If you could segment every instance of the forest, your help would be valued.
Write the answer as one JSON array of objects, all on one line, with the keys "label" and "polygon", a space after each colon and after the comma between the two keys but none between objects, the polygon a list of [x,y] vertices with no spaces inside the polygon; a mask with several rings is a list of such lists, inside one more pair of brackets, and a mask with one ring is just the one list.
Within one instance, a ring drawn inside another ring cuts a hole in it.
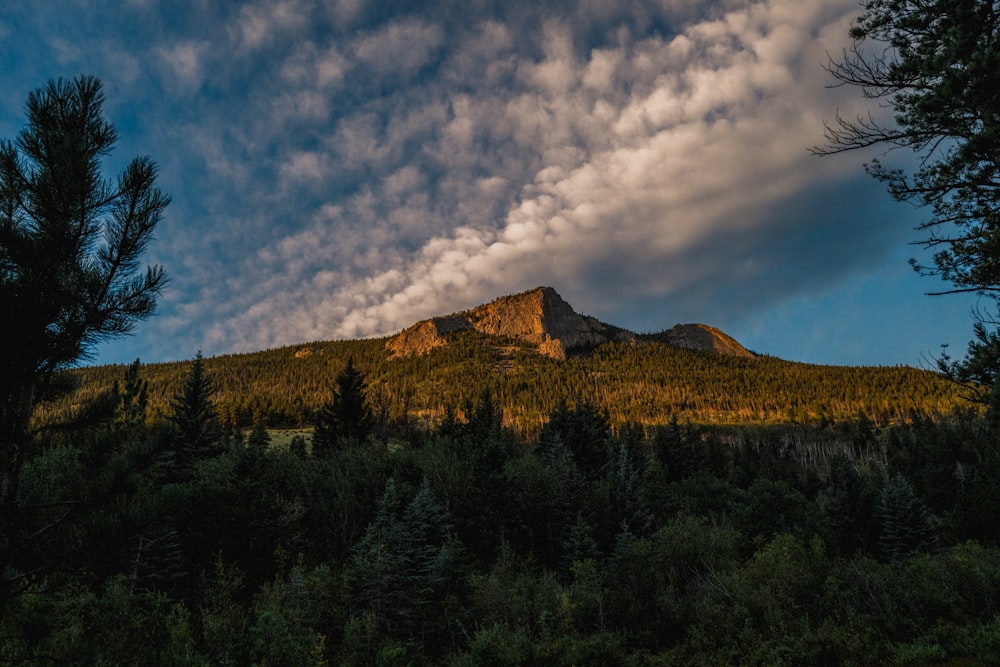
[{"label": "forest", "polygon": [[[382,421],[432,423],[450,406],[463,415],[467,404],[476,400],[482,388],[488,385],[505,408],[504,425],[531,440],[560,400],[583,400],[603,406],[613,424],[635,422],[650,426],[667,422],[672,414],[680,420],[724,425],[802,423],[822,424],[855,419],[861,414],[878,426],[903,421],[916,414],[935,419],[973,407],[966,390],[935,372],[908,367],[869,367],[823,366],[792,362],[769,356],[741,358],[679,348],[651,340],[640,345],[610,343],[576,352],[563,362],[538,354],[536,347],[519,340],[467,331],[449,335],[449,344],[424,355],[393,358],[385,347],[386,339],[317,342],[245,354],[216,356],[203,361],[215,384],[214,404],[227,428],[249,429],[260,419],[273,428],[296,428],[311,425],[320,406],[332,397],[333,379],[350,358],[365,375],[373,408]],[[46,406],[43,413],[60,418],[111,389],[125,368],[114,365],[76,369],[72,372],[79,389],[60,401]],[[146,365],[151,416],[164,417],[173,392],[187,370],[185,362]]]},{"label": "forest", "polygon": [[[610,418],[610,403],[562,397],[530,438],[510,424],[511,405],[486,381],[465,405],[450,405],[434,420],[381,420],[371,377],[350,357],[325,383],[329,396],[315,412],[313,437],[298,436],[288,447],[273,445],[262,414],[247,431],[226,425],[213,363],[198,356],[165,389],[169,398],[153,412],[151,368],[138,364],[99,371],[118,375],[111,388],[37,428],[38,445],[25,465],[16,551],[4,577],[0,662],[15,664],[477,665],[990,664],[1000,663],[1000,531],[992,517],[1000,494],[1000,468],[994,423],[972,410],[934,416],[916,409],[904,419],[878,424],[866,417],[795,424],[716,424],[672,417],[655,424]],[[627,350],[594,351],[615,360]]]}]

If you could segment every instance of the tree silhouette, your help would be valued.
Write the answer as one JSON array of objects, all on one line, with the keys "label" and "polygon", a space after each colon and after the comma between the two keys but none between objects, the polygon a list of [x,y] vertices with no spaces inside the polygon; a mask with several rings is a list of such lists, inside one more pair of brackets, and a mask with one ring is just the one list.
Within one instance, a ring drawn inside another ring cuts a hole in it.
[{"label": "tree silhouette", "polygon": [[171,406],[170,420],[176,429],[172,463],[178,473],[183,474],[199,461],[211,457],[216,451],[221,433],[210,397],[212,390],[211,382],[205,372],[203,358],[199,351],[192,363],[188,374],[182,386],[174,396]]},{"label": "tree silhouette", "polygon": [[140,260],[170,199],[155,186],[156,166],[147,156],[131,160],[115,181],[101,176],[101,159],[109,154],[118,136],[114,127],[102,116],[104,97],[99,79],[82,75],[70,81],[58,79],[29,94],[26,104],[27,123],[14,141],[0,141],[0,320],[4,323],[0,330],[0,570],[9,560],[16,523],[18,490],[30,435],[29,421],[37,403],[59,390],[58,374],[85,356],[97,342],[129,333],[139,321],[152,313],[165,278],[159,266],[140,270]]},{"label": "tree silhouette", "polygon": [[335,390],[333,398],[320,409],[313,437],[313,455],[319,457],[328,457],[341,440],[352,440],[360,443],[366,440],[373,426],[373,420],[366,396],[364,375],[356,368],[352,356],[335,380]]}]

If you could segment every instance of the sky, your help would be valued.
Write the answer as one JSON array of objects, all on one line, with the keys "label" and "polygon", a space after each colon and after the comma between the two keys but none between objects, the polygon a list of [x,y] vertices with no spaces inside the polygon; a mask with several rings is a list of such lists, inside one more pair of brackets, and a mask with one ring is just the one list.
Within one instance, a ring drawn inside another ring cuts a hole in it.
[{"label": "sky", "polygon": [[807,149],[823,142],[823,122],[872,109],[856,90],[835,87],[823,64],[842,52],[858,0],[583,0],[567,1],[201,0],[53,0],[42,3],[3,3],[0,15],[0,138],[14,138],[23,125],[26,95],[49,80],[91,73],[104,82],[106,114],[121,138],[104,165],[109,178],[136,155],[149,155],[159,166],[158,184],[172,199],[145,259],[164,268],[170,280],[154,316],[140,324],[132,336],[97,345],[87,363],[154,362],[253,351],[306,342],[390,335],[421,319],[465,309],[541,285],[551,285],[579,312],[637,332],[660,331],[688,321],[715,325],[754,351],[816,364],[927,366],[942,344],[959,357],[971,335],[973,296],[926,296],[948,286],[914,272],[907,259],[930,260],[915,229],[928,213],[894,201],[862,168],[873,157],[906,167],[908,155],[855,152],[818,158]]}]

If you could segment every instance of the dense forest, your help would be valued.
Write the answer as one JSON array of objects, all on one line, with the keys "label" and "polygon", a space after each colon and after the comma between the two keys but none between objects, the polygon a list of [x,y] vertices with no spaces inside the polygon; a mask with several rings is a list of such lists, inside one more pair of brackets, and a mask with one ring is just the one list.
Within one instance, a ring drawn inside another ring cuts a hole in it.
[{"label": "dense forest", "polygon": [[[513,405],[467,364],[465,387],[478,393],[463,405],[445,403],[442,416],[419,424],[379,419],[378,382],[367,375],[373,354],[346,361],[313,391],[329,396],[315,412],[315,435],[275,447],[261,417],[248,432],[226,426],[222,370],[250,356],[164,367],[174,374],[154,412],[151,379],[165,370],[140,366],[90,371],[112,379],[113,391],[94,395],[57,423],[52,410],[25,468],[17,550],[6,575],[0,620],[0,662],[19,664],[475,665],[994,664],[1000,661],[1000,531],[993,517],[1000,495],[1000,463],[993,426],[973,411],[935,417],[916,409],[904,420],[880,426],[868,418],[796,424],[720,425],[669,417],[656,424],[610,419],[612,404],[584,398],[556,402],[531,439],[510,426]],[[573,369],[600,361],[603,372],[642,373],[635,349],[611,347],[549,371],[551,383],[570,382]],[[748,362],[788,368],[791,386],[810,368],[767,359]],[[873,382],[915,373],[907,369],[871,371]],[[446,391],[442,373],[427,379],[447,397],[466,398]],[[311,360],[333,357],[333,345],[315,347]],[[688,369],[716,358],[685,353]],[[735,381],[719,370],[716,393]],[[517,371],[490,375],[501,388]],[[675,351],[652,347],[650,353],[669,360]],[[271,353],[295,359],[292,349]]]},{"label": "dense forest", "polygon": [[[433,423],[451,406],[461,414],[484,387],[489,385],[504,408],[504,425],[530,439],[560,401],[586,401],[603,406],[614,425],[635,422],[650,426],[666,423],[674,415],[683,422],[723,424],[828,423],[856,419],[860,413],[877,425],[895,424],[917,415],[935,419],[970,407],[958,386],[931,372],[908,367],[847,367],[801,364],[766,356],[740,358],[684,349],[653,341],[640,345],[606,344],[559,361],[538,354],[536,348],[523,342],[467,331],[452,335],[449,345],[420,356],[392,358],[382,339],[314,343],[254,353],[208,358],[204,363],[215,384],[214,403],[228,428],[249,428],[260,419],[273,428],[311,425],[320,406],[333,396],[333,379],[350,358],[365,375],[374,407],[385,420]],[[47,411],[63,413],[111,388],[124,370],[120,365],[74,370],[80,390]],[[186,369],[185,362],[147,365],[151,415],[162,417]]]}]

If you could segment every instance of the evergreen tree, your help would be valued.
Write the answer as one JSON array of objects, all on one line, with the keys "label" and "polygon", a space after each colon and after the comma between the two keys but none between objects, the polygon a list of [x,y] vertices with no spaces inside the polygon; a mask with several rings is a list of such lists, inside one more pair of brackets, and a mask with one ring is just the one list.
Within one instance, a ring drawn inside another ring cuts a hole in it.
[{"label": "evergreen tree", "polygon": [[210,397],[213,390],[211,382],[205,371],[203,357],[199,351],[192,363],[183,385],[173,397],[169,418],[175,429],[174,446],[171,463],[176,472],[188,471],[198,462],[218,453],[221,433]]},{"label": "evergreen tree", "polygon": [[247,439],[247,446],[252,448],[261,449],[266,449],[271,442],[271,438],[267,430],[265,421],[259,418],[255,423],[253,429]]},{"label": "evergreen tree", "polygon": [[608,415],[589,402],[582,402],[571,410],[563,400],[551,414],[540,435],[542,446],[546,447],[557,440],[570,450],[581,473],[589,480],[600,479],[609,463],[610,455],[609,447],[611,434],[610,423]]},{"label": "evergreen tree", "polygon": [[634,536],[645,537],[650,533],[653,525],[653,518],[643,497],[640,472],[634,464],[628,448],[623,442],[618,447],[618,451],[611,481],[622,530]]},{"label": "evergreen tree", "polygon": [[468,433],[476,442],[483,442],[498,437],[501,428],[503,415],[501,407],[496,403],[491,387],[485,386],[480,394],[479,401],[474,405],[468,405],[465,410],[468,417]]},{"label": "evergreen tree", "polygon": [[[103,115],[104,94],[99,79],[83,75],[70,81],[58,79],[29,94],[26,104],[27,124],[14,141],[0,141],[0,471],[0,572],[8,566],[19,516],[18,491],[31,440],[30,423],[37,402],[69,388],[59,375],[87,354],[97,342],[129,333],[139,321],[151,315],[166,277],[159,267],[140,268],[140,260],[170,199],[155,186],[156,166],[147,156],[131,160],[114,182],[101,175],[101,160],[110,153],[119,135]],[[0,589],[0,603],[7,591]]]},{"label": "evergreen tree", "polygon": [[[996,149],[1000,138],[1000,99],[995,92],[1000,88],[1000,8],[994,0],[862,0],[862,14],[850,25],[851,44],[840,61],[831,60],[828,69],[841,85],[856,86],[864,96],[892,110],[891,123],[869,115],[851,119],[838,118],[827,130],[828,145],[815,151],[826,154],[877,146],[908,149],[917,156],[915,173],[884,165],[878,158],[865,165],[869,173],[886,184],[894,199],[928,208],[931,216],[919,226],[928,233],[923,245],[933,250],[932,267],[910,260],[918,271],[951,282],[954,287],[946,292],[974,292],[992,299],[1000,307],[1000,158]],[[1000,363],[995,313],[981,318],[966,361],[943,367],[965,381],[982,380],[981,386],[992,388]]]},{"label": "evergreen tree", "polygon": [[566,573],[571,572],[573,564],[578,562],[596,559],[600,557],[599,547],[594,537],[593,526],[579,512],[574,521],[568,528],[563,540],[563,548],[562,565]]},{"label": "evergreen tree", "polygon": [[320,409],[314,431],[312,445],[313,455],[319,457],[329,457],[342,441],[364,442],[368,437],[373,427],[373,417],[366,396],[364,375],[354,365],[353,356],[335,379],[334,397]]},{"label": "evergreen tree", "polygon": [[931,524],[926,507],[917,497],[910,483],[900,473],[886,479],[881,495],[880,506],[882,522],[882,532],[879,542],[883,557],[889,562],[898,562],[911,553],[919,551],[932,551],[937,549],[938,538]]},{"label": "evergreen tree", "polygon": [[442,601],[459,547],[450,539],[451,521],[435,498],[425,478],[411,502],[404,504],[397,490],[395,479],[389,477],[374,521],[369,525],[364,536],[353,548],[346,575],[349,589],[355,604],[374,613],[378,625],[391,634],[403,637],[423,636],[440,623],[440,610],[436,605]]},{"label": "evergreen tree", "polygon": [[839,553],[848,556],[858,550],[873,551],[879,530],[877,509],[879,500],[877,488],[866,477],[862,476],[850,462],[843,460],[833,466],[829,486],[823,498],[823,504],[832,533],[832,542]]},{"label": "evergreen tree", "polygon": [[698,443],[690,435],[687,428],[681,426],[675,413],[667,426],[657,426],[654,433],[653,446],[655,453],[665,468],[667,479],[672,482],[684,480],[695,474],[702,465],[702,458]]}]

